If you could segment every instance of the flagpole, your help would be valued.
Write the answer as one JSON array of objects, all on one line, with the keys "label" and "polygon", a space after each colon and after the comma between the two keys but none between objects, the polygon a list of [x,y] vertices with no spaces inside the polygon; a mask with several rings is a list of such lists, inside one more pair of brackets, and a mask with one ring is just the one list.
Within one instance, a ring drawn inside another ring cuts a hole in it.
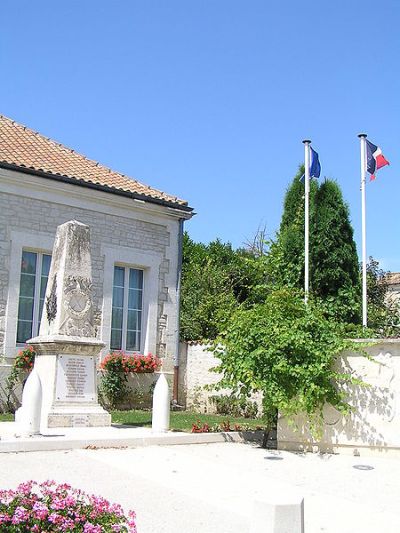
[{"label": "flagpole", "polygon": [[309,290],[309,196],[310,174],[310,140],[303,140],[304,145],[305,177],[305,251],[304,274],[304,282],[305,302],[306,304],[308,300]]},{"label": "flagpole", "polygon": [[360,166],[361,174],[361,191],[362,213],[362,321],[363,327],[367,327],[367,263],[366,240],[366,141],[367,135],[361,132],[358,136],[360,139],[360,152],[361,162]]}]

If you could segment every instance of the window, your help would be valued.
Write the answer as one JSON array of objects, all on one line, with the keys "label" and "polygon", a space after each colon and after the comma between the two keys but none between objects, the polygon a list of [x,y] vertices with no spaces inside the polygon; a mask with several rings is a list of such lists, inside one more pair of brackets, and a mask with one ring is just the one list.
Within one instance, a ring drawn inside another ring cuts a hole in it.
[{"label": "window", "polygon": [[113,294],[112,309],[111,337],[110,348],[114,350],[139,351],[141,344],[141,333],[143,301],[143,270],[126,267],[114,266]]},{"label": "window", "polygon": [[24,343],[29,339],[37,335],[39,331],[40,322],[44,301],[51,260],[51,255],[26,251],[23,250],[21,263],[20,286],[18,313],[17,336],[17,344]]}]

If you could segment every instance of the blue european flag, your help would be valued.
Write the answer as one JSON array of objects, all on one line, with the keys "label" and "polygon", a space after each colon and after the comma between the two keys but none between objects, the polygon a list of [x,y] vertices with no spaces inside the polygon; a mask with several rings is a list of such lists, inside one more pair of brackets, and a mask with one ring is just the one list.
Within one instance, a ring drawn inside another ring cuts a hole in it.
[{"label": "blue european flag", "polygon": [[[311,157],[310,170],[310,178],[320,178],[321,166],[319,161],[319,157],[317,152],[310,146]],[[303,174],[299,180],[304,181],[305,175]]]},{"label": "blue european flag", "polygon": [[320,177],[321,167],[319,160],[319,157],[317,152],[310,146],[311,154],[310,176],[311,177],[318,178]]}]

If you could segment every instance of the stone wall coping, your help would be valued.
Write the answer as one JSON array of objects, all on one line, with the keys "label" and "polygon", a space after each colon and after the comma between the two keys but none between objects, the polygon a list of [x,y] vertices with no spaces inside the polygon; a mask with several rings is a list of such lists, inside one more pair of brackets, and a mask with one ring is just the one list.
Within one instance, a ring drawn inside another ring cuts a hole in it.
[{"label": "stone wall coping", "polygon": [[376,345],[379,344],[400,344],[400,337],[398,338],[376,338],[356,339],[347,339],[354,342],[359,343],[372,343]]},{"label": "stone wall coping", "polygon": [[[400,337],[396,338],[370,338],[346,339],[353,342],[362,344],[363,343],[369,343],[367,344],[373,343],[374,345],[383,344],[400,344]],[[182,341],[182,344],[186,344],[188,346],[201,346],[206,350],[211,347],[210,343],[199,341]]]}]

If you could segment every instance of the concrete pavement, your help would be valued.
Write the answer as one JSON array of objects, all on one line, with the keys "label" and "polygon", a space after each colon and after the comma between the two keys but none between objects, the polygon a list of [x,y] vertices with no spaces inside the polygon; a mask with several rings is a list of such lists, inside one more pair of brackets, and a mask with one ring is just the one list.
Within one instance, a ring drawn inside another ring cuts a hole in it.
[{"label": "concrete pavement", "polygon": [[138,533],[245,533],[249,531],[254,498],[265,498],[278,492],[285,494],[299,494],[305,497],[305,533],[370,533],[378,531],[393,533],[400,531],[400,511],[398,505],[400,470],[400,460],[393,458],[320,455],[270,451],[249,444],[220,443],[176,446],[149,446],[144,448],[79,450],[0,454],[0,486],[4,488],[14,487],[18,482],[32,478],[40,481],[51,478],[104,496],[138,512]]}]

